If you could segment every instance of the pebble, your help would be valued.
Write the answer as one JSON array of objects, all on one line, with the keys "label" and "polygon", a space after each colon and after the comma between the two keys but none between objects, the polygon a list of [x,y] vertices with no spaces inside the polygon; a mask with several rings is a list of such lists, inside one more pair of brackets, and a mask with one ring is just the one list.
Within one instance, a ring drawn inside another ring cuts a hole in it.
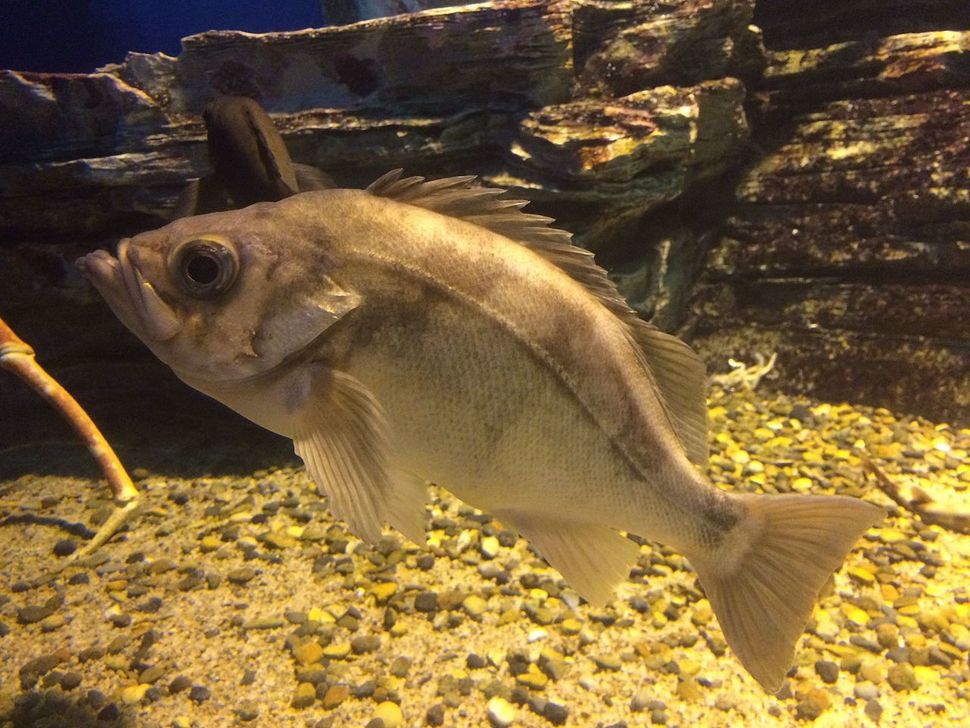
[{"label": "pebble", "polygon": [[168,688],[170,693],[175,694],[183,691],[191,687],[192,687],[192,681],[187,676],[181,675],[177,675],[170,683]]},{"label": "pebble", "polygon": [[462,601],[462,607],[468,615],[476,619],[482,616],[488,607],[488,602],[480,596],[474,595],[469,595]]},{"label": "pebble", "polygon": [[120,693],[120,700],[127,705],[133,705],[141,702],[144,697],[146,692],[151,686],[147,684],[137,684],[139,685],[128,686],[122,689]]},{"label": "pebble", "polygon": [[64,539],[56,542],[53,547],[53,552],[55,556],[64,557],[71,555],[77,550],[77,543],[71,539]]},{"label": "pebble", "polygon": [[906,663],[898,663],[891,666],[888,671],[887,680],[892,688],[899,692],[911,690],[916,690],[919,686],[919,682],[915,674],[912,666]]},{"label": "pebble", "polygon": [[899,646],[899,630],[897,626],[891,623],[886,622],[879,624],[876,628],[876,639],[879,645],[885,649],[891,649]]},{"label": "pebble", "polygon": [[511,725],[515,721],[517,713],[513,705],[503,698],[497,696],[490,699],[487,706],[487,714],[490,724],[496,728],[505,728]]},{"label": "pebble", "polygon": [[60,680],[60,685],[63,690],[69,691],[78,687],[82,681],[82,677],[80,673],[73,671],[69,671],[62,674]]},{"label": "pebble", "polygon": [[630,705],[630,709],[636,712],[644,711],[652,701],[653,697],[652,693],[645,689],[640,689],[632,698]]},{"label": "pebble", "polygon": [[312,705],[316,699],[316,690],[314,684],[303,682],[298,684],[291,702],[292,707],[299,709],[303,709]]},{"label": "pebble", "polygon": [[426,591],[418,594],[415,598],[414,603],[414,607],[416,611],[428,613],[429,612],[435,612],[437,609],[438,594],[434,592]]},{"label": "pebble", "polygon": [[21,624],[31,624],[39,622],[51,615],[55,610],[46,606],[32,605],[28,605],[17,609],[18,622]]},{"label": "pebble", "polygon": [[825,684],[832,684],[837,681],[839,673],[839,666],[835,662],[827,660],[820,660],[815,663],[815,669],[817,673]]},{"label": "pebble", "polygon": [[42,632],[52,632],[64,626],[67,622],[66,617],[62,614],[57,613],[47,617],[40,622],[40,627]]},{"label": "pebble", "polygon": [[487,559],[494,559],[498,554],[500,547],[500,543],[497,537],[491,536],[487,536],[481,539],[479,548],[483,557]]},{"label": "pebble", "polygon": [[83,649],[78,654],[78,660],[83,663],[92,660],[100,659],[104,654],[104,649],[98,645],[94,645]]},{"label": "pebble", "polygon": [[874,722],[878,723],[884,710],[878,700],[873,699],[868,701],[867,702],[864,709],[864,714]]},{"label": "pebble", "polygon": [[323,657],[324,649],[317,640],[311,640],[298,645],[293,650],[293,654],[298,663],[302,665],[309,665],[317,662]]},{"label": "pebble", "polygon": [[351,644],[351,648],[355,654],[364,654],[372,652],[380,648],[381,642],[380,636],[375,635],[360,635],[352,639]]},{"label": "pebble", "polygon": [[108,620],[115,628],[124,628],[130,626],[132,619],[132,615],[125,613],[117,613],[111,615]]},{"label": "pebble", "polygon": [[344,659],[349,656],[351,649],[350,643],[344,642],[328,644],[323,650],[323,655],[328,658],[333,659]]},{"label": "pebble", "polygon": [[204,702],[211,697],[211,692],[208,687],[200,685],[194,685],[189,692],[189,697],[193,702],[200,703]]},{"label": "pebble", "polygon": [[163,557],[156,560],[148,565],[146,572],[153,575],[165,573],[176,568],[176,563],[171,559]]},{"label": "pebble", "polygon": [[819,688],[812,688],[807,693],[804,698],[797,703],[796,708],[796,715],[803,720],[815,720],[826,710],[831,706],[831,698],[828,692]]},{"label": "pebble", "polygon": [[394,659],[391,664],[389,670],[393,676],[400,678],[406,677],[410,669],[412,662],[411,658],[404,656],[399,656]]},{"label": "pebble", "polygon": [[698,683],[692,678],[679,679],[676,689],[676,695],[685,701],[691,702],[703,699],[703,694]]},{"label": "pebble", "polygon": [[427,725],[435,727],[444,725],[444,706],[440,703],[436,703],[426,710],[425,721]]},{"label": "pebble", "polygon": [[398,588],[396,583],[392,582],[381,582],[372,585],[370,588],[370,593],[375,597],[375,601],[379,604],[384,604],[397,593]]},{"label": "pebble", "polygon": [[251,722],[260,716],[260,707],[254,702],[248,701],[242,703],[235,708],[235,714],[241,722]]},{"label": "pebble", "polygon": [[350,688],[346,685],[339,684],[328,687],[322,699],[322,704],[325,709],[330,710],[334,709],[347,699],[350,695]]},{"label": "pebble", "polygon": [[622,661],[619,655],[615,654],[600,655],[593,658],[594,662],[600,670],[609,671],[619,671],[622,666]]},{"label": "pebble", "polygon": [[374,713],[373,719],[380,719],[383,723],[384,728],[401,728],[404,722],[404,718],[400,706],[392,701],[384,701],[379,704]]},{"label": "pebble", "polygon": [[165,669],[162,667],[157,665],[148,668],[142,671],[139,676],[139,682],[142,683],[153,684],[165,674]]},{"label": "pebble", "polygon": [[569,713],[568,709],[565,705],[552,701],[548,701],[542,711],[542,716],[548,721],[554,725],[565,725],[568,719]]},{"label": "pebble", "polygon": [[131,636],[126,634],[119,634],[111,640],[106,649],[107,654],[118,654],[128,646],[131,642]]},{"label": "pebble", "polygon": [[116,703],[109,703],[100,710],[97,715],[97,720],[108,722],[117,720],[121,714],[120,709]]},{"label": "pebble", "polygon": [[231,571],[225,576],[231,583],[240,585],[245,584],[252,580],[256,573],[255,569],[251,566],[242,566]]}]

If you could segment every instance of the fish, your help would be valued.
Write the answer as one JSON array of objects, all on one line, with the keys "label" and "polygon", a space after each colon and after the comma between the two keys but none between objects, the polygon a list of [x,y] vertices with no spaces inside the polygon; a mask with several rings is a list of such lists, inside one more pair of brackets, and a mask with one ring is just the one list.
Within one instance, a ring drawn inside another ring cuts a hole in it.
[{"label": "fish", "polygon": [[303,193],[237,210],[189,217],[121,241],[115,257],[102,249],[79,259],[78,266],[122,321],[183,381],[267,429],[289,438],[333,512],[358,536],[373,544],[386,522],[420,545],[425,539],[427,483],[437,483],[519,533],[592,605],[606,604],[638,560],[639,547],[627,534],[661,542],[683,554],[696,572],[731,649],[754,678],[770,692],[780,688],[819,592],[864,531],[880,521],[884,510],[861,499],[836,495],[767,495],[722,491],[707,478],[707,420],[704,365],[690,346],[639,318],[596,262],[548,217],[523,212],[524,203],[466,177],[427,180],[393,171],[363,190],[335,189]]},{"label": "fish", "polygon": [[278,201],[299,192],[336,187],[332,178],[320,169],[309,165],[294,163],[280,134],[269,116],[258,102],[248,97],[226,95],[215,98],[206,105],[203,116],[207,132],[208,157],[213,170],[211,174],[189,183],[178,199],[172,217],[177,218],[247,206],[261,201]]}]

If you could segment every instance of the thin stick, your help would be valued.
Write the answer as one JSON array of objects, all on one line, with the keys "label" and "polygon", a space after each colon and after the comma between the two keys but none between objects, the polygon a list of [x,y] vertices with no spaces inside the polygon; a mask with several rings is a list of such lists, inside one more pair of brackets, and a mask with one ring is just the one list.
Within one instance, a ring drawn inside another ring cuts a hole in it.
[{"label": "thin stick", "polygon": [[861,460],[864,468],[874,475],[878,486],[888,497],[902,507],[918,515],[923,522],[940,526],[949,530],[970,534],[970,513],[947,511],[934,504],[931,498],[923,491],[917,487],[912,487],[912,497],[907,498],[896,484],[869,458],[865,454],[861,454]]},{"label": "thin stick", "polygon": [[15,334],[4,321],[0,318],[0,366],[17,375],[35,391],[42,396],[64,416],[83,440],[88,449],[99,464],[117,501],[125,503],[138,497],[138,492],[117,456],[91,419],[72,396],[37,363],[33,349]]}]

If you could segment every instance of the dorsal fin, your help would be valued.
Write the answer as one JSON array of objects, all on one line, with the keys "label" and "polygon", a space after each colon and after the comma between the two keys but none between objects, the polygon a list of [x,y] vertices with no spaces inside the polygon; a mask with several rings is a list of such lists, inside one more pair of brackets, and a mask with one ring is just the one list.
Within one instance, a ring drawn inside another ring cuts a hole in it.
[{"label": "dorsal fin", "polygon": [[396,169],[382,176],[366,189],[371,194],[392,199],[472,222],[524,245],[554,264],[580,283],[605,306],[625,323],[643,365],[650,374],[671,425],[683,445],[690,460],[701,467],[707,464],[707,415],[705,397],[705,366],[689,346],[675,337],[664,333],[638,317],[600,266],[596,265],[591,252],[573,245],[570,233],[549,226],[553,218],[521,212],[528,201],[501,199],[505,189],[470,186],[476,177],[464,176],[427,181],[422,177],[402,177],[402,170]]}]

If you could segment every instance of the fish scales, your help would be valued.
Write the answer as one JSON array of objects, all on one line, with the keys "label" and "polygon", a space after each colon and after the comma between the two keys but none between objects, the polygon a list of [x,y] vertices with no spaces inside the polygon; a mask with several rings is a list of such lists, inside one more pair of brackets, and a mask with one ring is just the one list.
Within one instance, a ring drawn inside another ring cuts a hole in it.
[{"label": "fish scales", "polygon": [[[660,408],[623,325],[562,271],[511,240],[464,221],[354,190],[339,194],[306,195],[290,202],[302,219],[317,221],[326,236],[341,237],[351,248],[339,252],[348,279],[369,281],[357,290],[368,303],[324,344],[323,357],[367,384],[383,404],[396,431],[415,433],[399,451],[418,472],[492,511],[550,505],[541,490],[555,482],[555,512],[562,521],[598,521],[664,540],[679,540],[696,519],[672,518],[677,512],[702,502],[707,490],[685,493],[684,478],[669,476],[677,468],[693,473],[679,444],[658,415]],[[518,392],[519,407],[501,414],[493,409],[507,389]],[[373,335],[369,346],[361,346],[356,331],[383,332],[395,327],[393,344]],[[505,430],[506,448],[482,451],[490,430]],[[418,385],[402,397],[396,362],[412,362],[403,379]],[[346,230],[336,221],[368,219],[367,231]],[[448,381],[459,384],[445,408],[440,387]],[[474,466],[477,479],[468,483],[473,452],[480,455]],[[460,424],[482,422],[474,431]],[[666,494],[679,485],[673,500]],[[390,382],[383,373],[396,370]],[[421,418],[412,416],[427,404]]]}]

